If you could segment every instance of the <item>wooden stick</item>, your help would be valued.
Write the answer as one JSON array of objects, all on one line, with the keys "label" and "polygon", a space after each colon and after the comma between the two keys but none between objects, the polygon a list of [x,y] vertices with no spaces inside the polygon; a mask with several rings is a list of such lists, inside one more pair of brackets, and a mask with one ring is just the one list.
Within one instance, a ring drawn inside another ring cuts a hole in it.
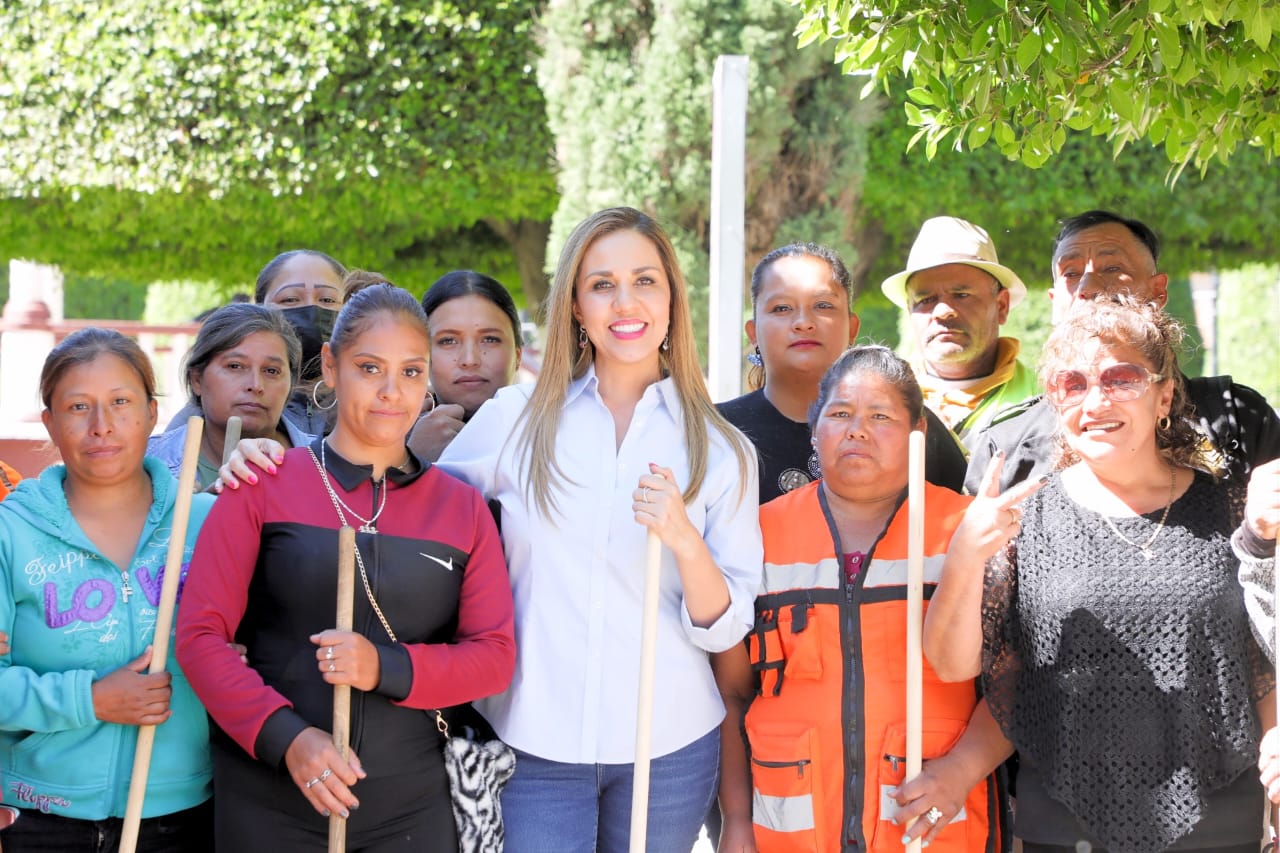
[{"label": "wooden stick", "polygon": [[[339,528],[338,549],[337,603],[336,609],[335,628],[340,631],[351,631],[353,627],[353,614],[355,579],[355,529],[348,525]],[[338,684],[334,686],[333,713],[333,742],[344,761],[349,758],[350,716],[351,692],[348,684]],[[346,819],[336,812],[331,812],[329,822],[328,853],[346,853]]]},{"label": "wooden stick", "polygon": [[226,466],[240,439],[242,428],[242,421],[240,417],[232,415],[228,418],[225,430],[223,450],[221,464]]},{"label": "wooden stick", "polygon": [[[914,430],[909,437],[907,614],[907,649],[906,768],[905,781],[909,781],[920,774],[922,766],[923,687],[922,631],[923,623],[924,527],[925,500],[924,491],[924,474],[925,434]],[[907,853],[919,853],[922,843],[918,837],[906,846]]]},{"label": "wooden stick", "polygon": [[[153,674],[165,670],[182,567],[191,503],[195,485],[204,420],[199,415],[188,418],[183,454],[155,627],[149,673]],[[139,726],[132,774],[121,836],[120,853],[135,853],[155,736],[155,725]]]},{"label": "wooden stick", "polygon": [[660,595],[661,541],[655,532],[649,531],[647,541],[642,617],[640,676],[637,712],[636,739],[630,831],[630,853],[644,853],[646,846],[649,784],[651,755],[657,630]]}]

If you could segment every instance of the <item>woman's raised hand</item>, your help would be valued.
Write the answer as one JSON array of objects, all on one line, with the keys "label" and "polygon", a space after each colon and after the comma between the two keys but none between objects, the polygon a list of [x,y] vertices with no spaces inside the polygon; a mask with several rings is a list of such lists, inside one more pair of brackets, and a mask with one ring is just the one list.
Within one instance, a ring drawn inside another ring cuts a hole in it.
[{"label": "woman's raised hand", "polygon": [[1280,529],[1280,458],[1253,469],[1249,482],[1245,512],[1245,521],[1256,535],[1265,540],[1275,540]]},{"label": "woman's raised hand", "polygon": [[953,535],[949,550],[973,555],[984,562],[997,553],[1021,530],[1022,510],[1016,505],[1043,486],[1043,481],[1038,479],[1015,484],[1003,493],[999,493],[1000,472],[1004,459],[1004,452],[998,452],[993,458],[984,475],[977,495],[966,511],[962,522]]},{"label": "woman's raised hand", "polygon": [[241,480],[255,486],[259,476],[253,466],[272,475],[277,474],[277,466],[283,463],[285,450],[283,445],[271,438],[247,438],[239,441],[226,462],[219,470],[219,479],[213,484],[213,490],[220,494],[225,486],[238,490]]},{"label": "woman's raised hand", "polygon": [[1261,741],[1258,765],[1260,773],[1260,780],[1266,792],[1268,799],[1274,804],[1280,804],[1280,728],[1273,727],[1267,731]]},{"label": "woman's raised hand", "polygon": [[171,677],[167,671],[151,674],[145,672],[151,661],[152,647],[148,646],[142,654],[122,667],[93,682],[91,690],[95,717],[100,721],[129,725],[159,725],[170,717]]},{"label": "woman's raised hand", "polygon": [[303,795],[318,813],[325,817],[335,812],[346,818],[350,809],[358,808],[359,802],[349,788],[367,776],[353,750],[345,761],[333,743],[332,736],[318,728],[311,727],[304,729],[286,749],[285,761],[291,777]]},{"label": "woman's raised hand", "polygon": [[465,425],[463,419],[466,410],[459,404],[440,404],[418,418],[408,437],[408,445],[412,453],[434,463]]}]

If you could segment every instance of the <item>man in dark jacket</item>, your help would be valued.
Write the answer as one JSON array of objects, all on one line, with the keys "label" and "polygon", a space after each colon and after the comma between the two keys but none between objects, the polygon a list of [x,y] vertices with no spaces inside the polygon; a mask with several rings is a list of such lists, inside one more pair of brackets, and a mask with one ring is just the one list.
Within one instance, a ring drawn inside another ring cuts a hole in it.
[{"label": "man in dark jacket", "polygon": [[[1063,221],[1053,247],[1051,298],[1055,323],[1064,317],[1076,302],[1122,292],[1163,305],[1167,302],[1168,275],[1158,272],[1159,239],[1146,224],[1095,209]],[[1197,427],[1209,446],[1207,455],[1219,471],[1237,482],[1246,483],[1253,468],[1280,456],[1280,419],[1261,394],[1223,376],[1186,379],[1186,392],[1196,411]],[[1015,483],[1050,473],[1055,463],[1057,418],[1052,404],[1038,396],[1005,413],[972,442],[972,451],[965,482],[967,492],[975,493],[991,460],[999,450],[1005,453],[999,486],[1002,491]]]}]

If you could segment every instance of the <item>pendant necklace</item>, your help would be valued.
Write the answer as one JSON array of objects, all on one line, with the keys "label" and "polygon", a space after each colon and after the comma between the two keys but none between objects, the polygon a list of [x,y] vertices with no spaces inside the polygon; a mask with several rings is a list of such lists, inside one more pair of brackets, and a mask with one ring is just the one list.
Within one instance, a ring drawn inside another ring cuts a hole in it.
[{"label": "pendant necklace", "polygon": [[1163,529],[1170,512],[1176,489],[1176,476],[1177,468],[1172,468],[1171,473],[1171,479],[1169,496],[1160,519],[1155,529],[1145,542],[1140,544],[1122,534],[1108,515],[1102,514],[1103,519],[1117,537],[1129,545],[1138,549],[1145,560],[1151,560],[1153,556],[1150,548]]},{"label": "pendant necklace", "polygon": [[372,516],[366,519],[347,505],[338,495],[331,484],[324,459],[326,442],[322,440],[320,456],[318,458],[313,449],[308,446],[308,451],[320,474],[323,484],[341,518],[344,511],[362,523],[358,532],[377,534],[376,522],[386,507],[387,489],[384,474],[384,479],[380,504]]}]

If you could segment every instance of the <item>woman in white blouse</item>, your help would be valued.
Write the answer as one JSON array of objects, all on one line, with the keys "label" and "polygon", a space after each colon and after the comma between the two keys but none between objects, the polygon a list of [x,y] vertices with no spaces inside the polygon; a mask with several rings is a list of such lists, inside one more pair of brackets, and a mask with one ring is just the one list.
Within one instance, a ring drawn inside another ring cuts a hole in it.
[{"label": "woman in white blouse", "polygon": [[656,221],[634,209],[616,208],[597,212],[575,228],[562,253],[547,305],[547,341],[542,370],[535,385],[506,388],[481,408],[437,463],[498,502],[514,597],[518,654],[515,678],[506,692],[476,704],[503,739],[517,751],[517,770],[502,795],[507,851],[625,851],[628,842],[639,670],[641,607],[646,532],[653,530],[664,543],[648,825],[648,850],[688,852],[715,792],[722,707],[707,656],[739,643],[751,624],[762,564],[755,461],[744,438],[714,410],[698,364],[686,288],[671,243]]}]

